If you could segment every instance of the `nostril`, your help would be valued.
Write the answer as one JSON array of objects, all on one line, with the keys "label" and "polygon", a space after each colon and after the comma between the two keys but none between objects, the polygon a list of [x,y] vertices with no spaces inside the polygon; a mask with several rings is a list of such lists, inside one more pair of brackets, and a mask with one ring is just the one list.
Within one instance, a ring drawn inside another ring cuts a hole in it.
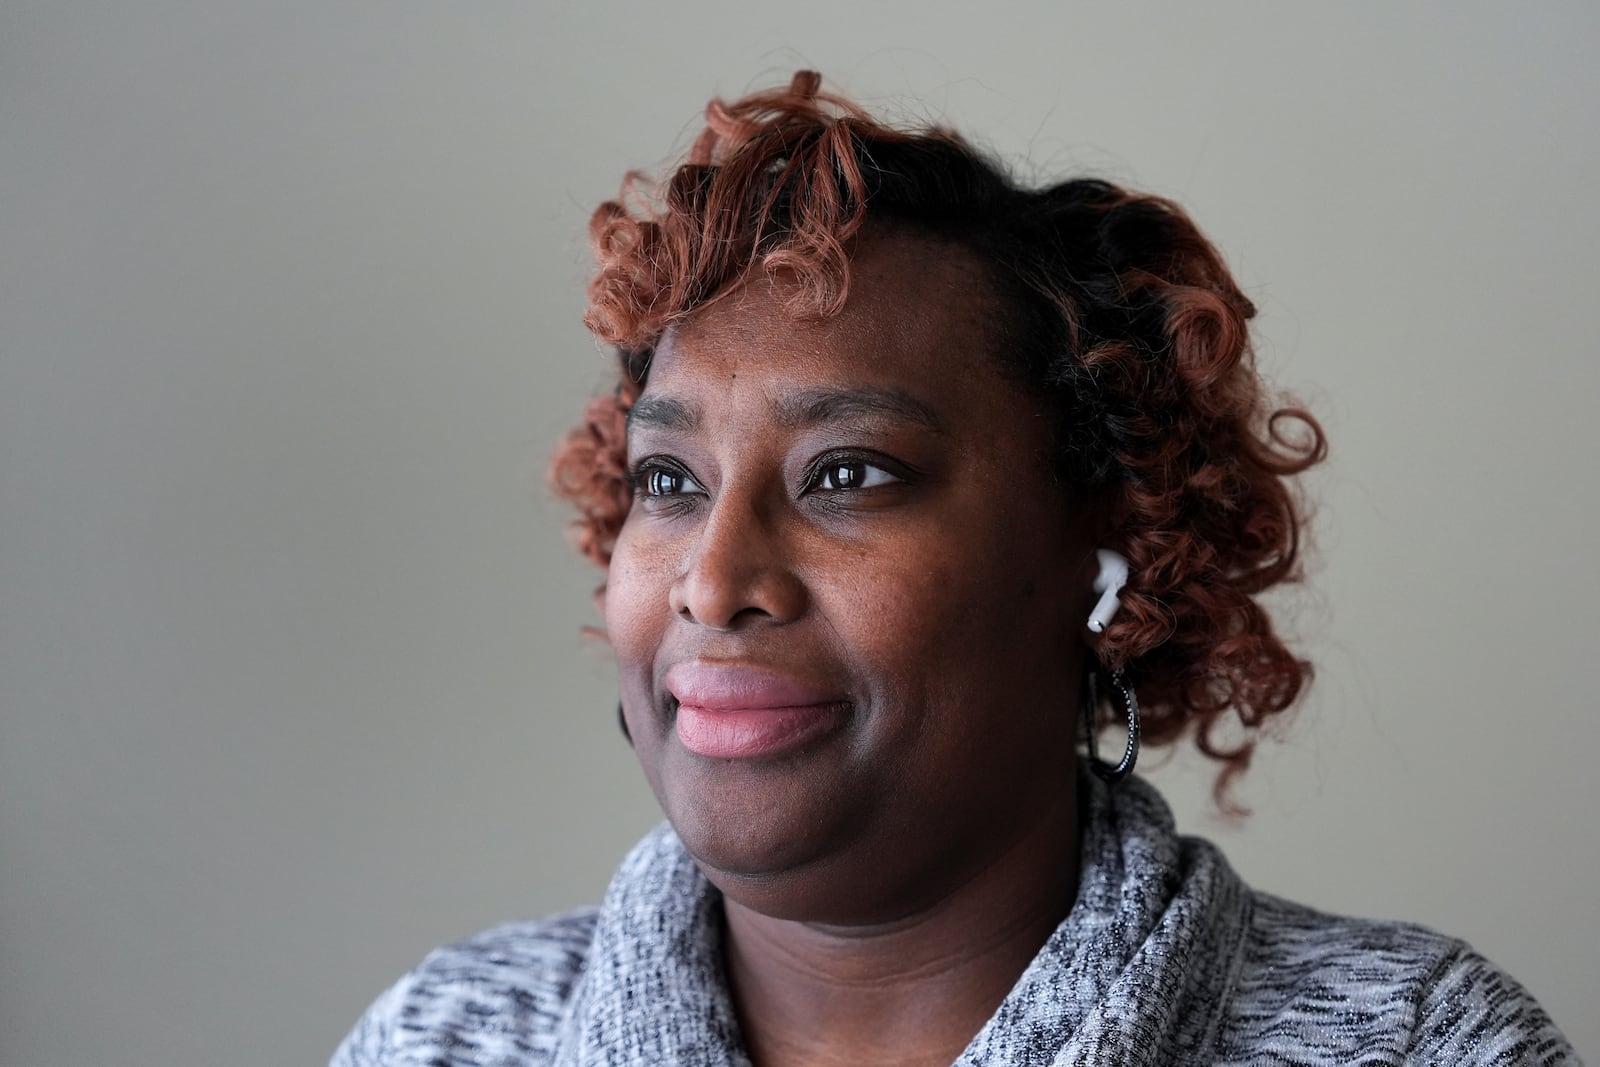
[{"label": "nostril", "polygon": [[669,612],[689,624],[722,630],[760,623],[764,620],[788,621],[799,613],[803,599],[787,546],[753,504],[733,500],[726,495],[711,512],[686,556],[681,559],[669,593]]}]

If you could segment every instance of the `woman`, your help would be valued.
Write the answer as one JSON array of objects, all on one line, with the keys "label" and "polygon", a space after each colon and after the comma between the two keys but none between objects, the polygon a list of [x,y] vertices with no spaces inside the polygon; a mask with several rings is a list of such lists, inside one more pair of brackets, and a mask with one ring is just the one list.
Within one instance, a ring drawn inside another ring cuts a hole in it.
[{"label": "woman", "polygon": [[[1252,732],[1295,702],[1310,669],[1283,646],[1254,596],[1295,576],[1300,517],[1288,478],[1322,458],[1322,433],[1305,413],[1271,408],[1250,360],[1245,323],[1254,311],[1207,242],[1174,204],[1088,180],[1023,191],[953,133],[885,128],[803,71],[788,88],[710,107],[708,127],[654,206],[636,206],[636,182],[596,213],[589,327],[621,352],[621,381],[557,455],[556,486],[580,507],[580,545],[608,573],[601,604],[618,665],[623,725],[669,821],[629,855],[599,910],[498,929],[433,955],[376,1004],[335,1057],[336,1064],[942,1064],[1575,1063],[1545,1013],[1511,980],[1464,945],[1418,927],[1330,917],[1247,889],[1210,844],[1176,836],[1162,800],[1128,772],[1140,745],[1189,737],[1219,762],[1218,801],[1249,758]],[[1116,723],[1118,765],[1078,757],[1078,740]]]}]

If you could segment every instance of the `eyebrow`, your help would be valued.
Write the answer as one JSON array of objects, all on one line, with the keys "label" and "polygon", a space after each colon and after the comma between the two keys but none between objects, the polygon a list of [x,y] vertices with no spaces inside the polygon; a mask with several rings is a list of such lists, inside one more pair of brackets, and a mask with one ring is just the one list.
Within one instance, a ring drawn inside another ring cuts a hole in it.
[{"label": "eyebrow", "polygon": [[698,414],[683,403],[669,397],[657,396],[642,396],[632,404],[627,417],[627,427],[630,431],[636,426],[658,428],[686,433],[692,431],[698,423]]},{"label": "eyebrow", "polygon": [[782,398],[776,404],[779,421],[790,427],[806,426],[866,417],[887,417],[919,424],[936,432],[943,433],[947,430],[943,421],[932,407],[905,391],[897,388],[808,389]]},{"label": "eyebrow", "polygon": [[[931,406],[902,389],[861,387],[840,389],[823,388],[804,390],[779,398],[774,406],[779,423],[792,428],[874,417],[885,417],[915,423],[938,433],[948,432],[944,422]],[[651,427],[686,433],[693,431],[699,424],[699,412],[683,402],[668,396],[643,396],[633,404],[627,419],[628,428]]]}]

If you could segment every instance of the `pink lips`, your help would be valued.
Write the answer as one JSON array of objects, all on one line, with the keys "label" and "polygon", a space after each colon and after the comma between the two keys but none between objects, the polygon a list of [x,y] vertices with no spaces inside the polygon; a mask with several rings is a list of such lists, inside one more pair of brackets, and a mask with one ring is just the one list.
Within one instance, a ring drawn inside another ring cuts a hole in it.
[{"label": "pink lips", "polygon": [[849,714],[848,700],[840,695],[759,668],[695,660],[670,668],[665,679],[667,688],[678,701],[676,731],[685,749],[702,756],[728,759],[770,756],[795,748],[838,727]]}]

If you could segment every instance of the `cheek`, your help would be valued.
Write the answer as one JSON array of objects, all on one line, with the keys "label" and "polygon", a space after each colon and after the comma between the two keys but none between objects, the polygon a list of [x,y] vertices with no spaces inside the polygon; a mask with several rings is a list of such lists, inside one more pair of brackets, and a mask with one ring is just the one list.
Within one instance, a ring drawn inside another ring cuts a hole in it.
[{"label": "cheek", "polygon": [[661,776],[661,758],[665,739],[655,707],[655,665],[663,636],[670,621],[667,604],[671,577],[664,578],[657,555],[643,551],[639,539],[624,534],[616,546],[608,572],[604,604],[606,632],[616,665],[618,685],[632,747],[649,784],[665,807]]},{"label": "cheek", "polygon": [[836,631],[861,659],[898,676],[901,683],[925,692],[941,684],[967,687],[966,666],[997,665],[1031,658],[1033,648],[1057,641],[1059,606],[1053,602],[1055,584],[1040,575],[1064,564],[1010,531],[985,522],[955,527],[951,524],[890,539],[844,566],[817,570],[811,581]]},{"label": "cheek", "polygon": [[636,536],[630,536],[626,528],[617,543],[608,572],[604,602],[604,614],[607,636],[615,654],[620,678],[625,690],[642,682],[647,684],[661,636],[670,620],[669,597],[672,579],[671,572],[659,552],[654,553]]}]

